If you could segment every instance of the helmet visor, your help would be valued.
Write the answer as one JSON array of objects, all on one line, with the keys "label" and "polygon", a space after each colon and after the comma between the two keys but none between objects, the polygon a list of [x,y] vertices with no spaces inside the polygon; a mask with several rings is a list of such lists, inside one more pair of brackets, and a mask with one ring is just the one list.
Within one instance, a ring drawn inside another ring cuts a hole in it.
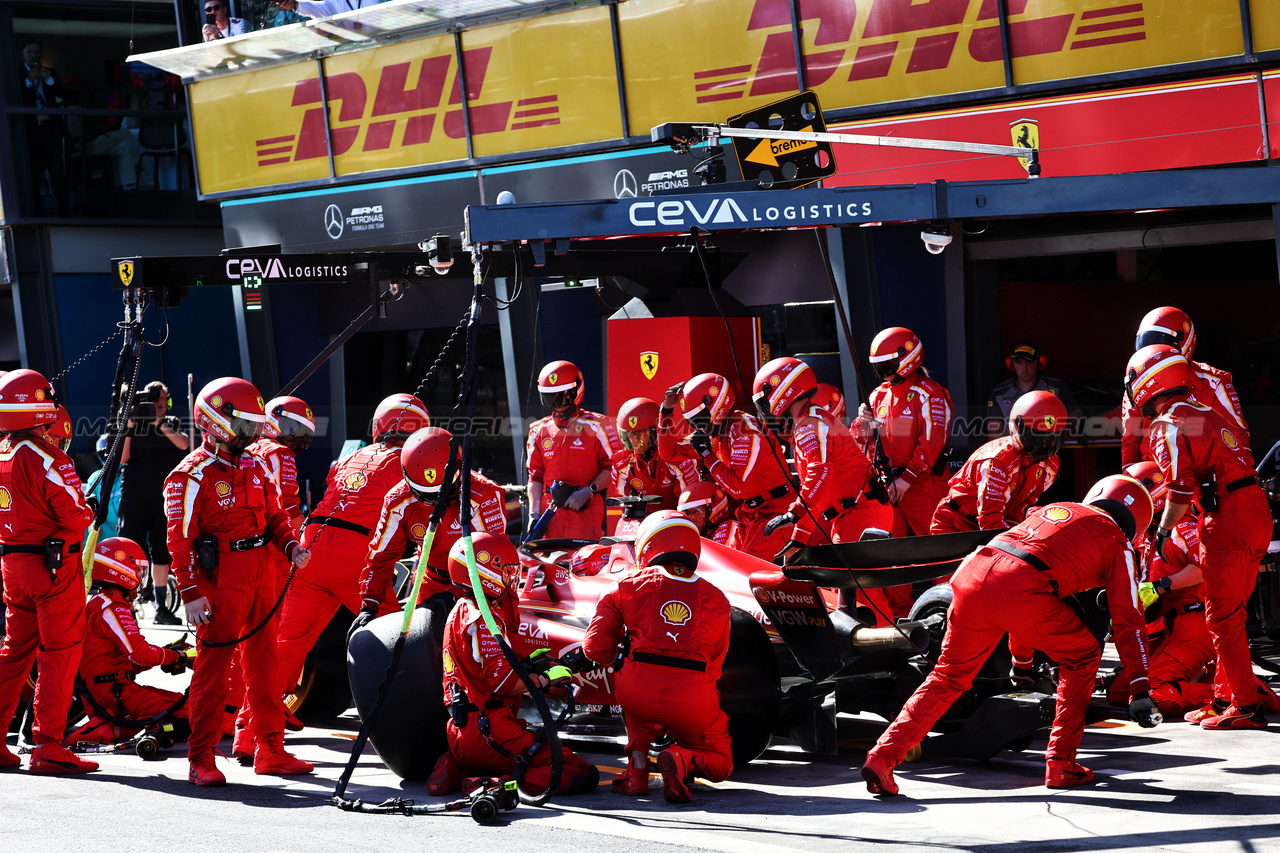
[{"label": "helmet visor", "polygon": [[540,399],[545,408],[553,411],[571,408],[575,407],[575,391],[571,390],[553,391],[540,391]]},{"label": "helmet visor", "polygon": [[1163,345],[1172,347],[1180,350],[1180,344],[1176,336],[1163,329],[1144,329],[1137,334],[1135,344],[1135,352],[1149,345]]},{"label": "helmet visor", "polygon": [[287,416],[277,418],[279,436],[278,441],[296,452],[300,452],[308,448],[314,435],[314,429]]},{"label": "helmet visor", "polygon": [[874,362],[872,365],[876,375],[882,380],[888,380],[892,378],[896,375],[900,362],[900,358],[892,358],[884,361]]},{"label": "helmet visor", "polygon": [[1019,436],[1024,452],[1034,460],[1044,460],[1060,452],[1065,436],[1065,431],[1042,432],[1024,428],[1020,431]]},{"label": "helmet visor", "polygon": [[436,502],[441,490],[439,486],[429,488],[417,485],[410,479],[406,477],[406,482],[411,492],[418,501],[433,506]]},{"label": "helmet visor", "polygon": [[263,420],[256,420],[232,414],[228,418],[230,430],[234,437],[232,443],[242,447],[246,446],[260,436],[264,425]]}]

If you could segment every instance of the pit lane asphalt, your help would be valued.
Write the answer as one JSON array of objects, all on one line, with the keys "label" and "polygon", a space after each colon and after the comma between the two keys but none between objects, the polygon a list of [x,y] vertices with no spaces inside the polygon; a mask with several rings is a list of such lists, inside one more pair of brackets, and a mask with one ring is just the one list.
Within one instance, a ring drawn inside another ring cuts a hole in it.
[{"label": "pit lane asphalt", "polygon": [[[1120,721],[1105,721],[1086,730],[1079,759],[1099,777],[1093,786],[1053,792],[1043,786],[1043,738],[1021,753],[1003,752],[986,764],[926,759],[899,767],[900,797],[878,799],[867,794],[857,769],[883,721],[841,717],[841,754],[818,758],[781,745],[718,785],[698,783],[691,805],[666,805],[657,775],[646,797],[630,798],[610,793],[607,782],[623,765],[620,749],[596,744],[577,746],[602,769],[602,788],[592,795],[557,799],[547,808],[520,807],[490,826],[479,826],[464,813],[414,817],[349,814],[329,804],[333,787],[346,762],[358,723],[352,712],[336,724],[288,734],[288,748],[316,765],[315,775],[287,778],[259,776],[227,759],[218,760],[230,783],[223,789],[198,789],[186,782],[185,746],[171,748],[160,761],[144,762],[130,752],[98,756],[102,770],[80,777],[34,777],[24,770],[0,770],[0,851],[144,851],[243,851],[247,853],[333,851],[481,851],[663,851],[679,849],[750,853],[769,851],[960,850],[999,853],[1123,850],[1280,851],[1280,723],[1265,731],[1208,732],[1178,720],[1148,731]],[[397,796],[430,803],[421,783],[405,783],[387,770],[369,747],[353,777],[347,795],[374,802]],[[180,680],[153,671],[142,680],[175,689]],[[177,634],[146,626],[153,641],[168,642]]]}]

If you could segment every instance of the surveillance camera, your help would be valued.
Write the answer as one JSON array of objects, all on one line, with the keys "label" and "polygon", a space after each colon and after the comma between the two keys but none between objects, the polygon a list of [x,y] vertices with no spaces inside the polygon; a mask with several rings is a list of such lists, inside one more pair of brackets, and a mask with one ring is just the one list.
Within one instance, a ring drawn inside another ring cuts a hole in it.
[{"label": "surveillance camera", "polygon": [[933,225],[925,227],[919,235],[929,253],[933,254],[941,254],[952,241],[952,237],[945,227],[940,225]]},{"label": "surveillance camera", "polygon": [[436,235],[429,240],[419,244],[428,256],[428,262],[435,272],[440,275],[446,275],[454,262],[450,241],[448,235]]}]

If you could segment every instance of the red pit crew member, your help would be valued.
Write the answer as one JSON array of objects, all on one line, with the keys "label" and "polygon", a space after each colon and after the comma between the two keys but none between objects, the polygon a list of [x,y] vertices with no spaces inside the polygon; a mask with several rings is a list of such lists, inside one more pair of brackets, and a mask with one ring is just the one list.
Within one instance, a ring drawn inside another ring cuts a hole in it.
[{"label": "red pit crew member", "polygon": [[282,606],[278,633],[280,693],[294,693],[306,657],[341,605],[357,615],[362,608],[361,581],[371,538],[387,494],[402,481],[401,449],[407,437],[431,423],[426,407],[416,396],[402,393],[386,397],[375,410],[372,433],[374,442],[336,462],[329,470],[324,496],[312,512],[303,531],[303,545],[315,556],[305,570],[298,571]]},{"label": "red pit crew member", "polygon": [[889,528],[893,522],[893,509],[876,501],[863,499],[872,473],[870,462],[845,425],[825,409],[811,403],[816,390],[816,378],[807,363],[785,356],[766,363],[756,375],[753,386],[753,399],[762,419],[781,421],[780,433],[791,441],[800,483],[799,495],[787,512],[770,520],[765,528],[766,534],[783,525],[795,524],[790,540],[776,556],[786,559],[802,546],[856,541],[867,527]]},{"label": "red pit crew member", "polygon": [[[388,493],[369,550],[361,580],[362,607],[352,628],[353,632],[379,615],[401,609],[394,592],[394,565],[404,555],[407,542],[412,540],[420,549],[428,529],[430,517],[441,494],[447,466],[451,455],[452,434],[443,429],[430,426],[412,435],[401,450],[403,480]],[[448,502],[436,530],[418,603],[440,593],[453,594],[448,567],[450,548],[461,538],[459,466],[448,495]],[[474,530],[502,535],[505,530],[505,494],[501,486],[473,471],[471,475],[471,523]]]},{"label": "red pit crew member", "polygon": [[[1178,349],[1187,361],[1191,373],[1189,382],[1190,398],[1196,402],[1213,409],[1227,421],[1248,452],[1252,444],[1238,395],[1232,383],[1232,373],[1192,360],[1196,344],[1195,326],[1185,313],[1171,305],[1151,310],[1140,322],[1135,344],[1135,352],[1146,346],[1160,344]],[[1153,459],[1150,443],[1151,421],[1133,406],[1126,395],[1122,402],[1122,465]]]},{"label": "red pit crew member", "polygon": [[685,456],[671,463],[657,456],[657,427],[660,404],[648,398],[638,397],[629,400],[621,406],[616,417],[617,433],[625,449],[612,458],[612,485],[614,492],[621,496],[655,495],[663,498],[662,503],[651,506],[650,511],[675,508],[680,493],[701,479],[701,466],[694,456]]},{"label": "red pit crew member", "polygon": [[[267,402],[263,435],[248,447],[247,452],[262,460],[271,481],[280,493],[282,507],[297,530],[304,528],[298,488],[296,454],[308,449],[315,432],[314,414],[306,402],[294,396],[280,396]],[[243,669],[241,663],[243,647],[238,645],[235,649],[229,687],[232,703],[239,706],[235,727],[232,755],[244,765],[251,765],[256,751],[251,725],[253,709],[244,692]],[[290,563],[277,549],[271,548],[270,559],[275,575],[275,594],[279,596],[288,577]],[[262,630],[273,636],[278,634],[279,612]],[[301,725],[295,722],[295,730]]]},{"label": "red pit crew member", "polygon": [[642,522],[635,544],[640,570],[621,580],[601,598],[583,641],[584,654],[604,666],[613,665],[625,640],[627,657],[616,673],[616,694],[627,724],[629,767],[611,783],[615,792],[631,795],[648,793],[648,750],[661,731],[666,731],[675,743],[660,753],[656,762],[663,779],[664,799],[674,803],[692,802],[691,785],[696,776],[718,782],[727,778],[733,769],[727,716],[721,708],[718,681],[727,649],[730,629],[730,606],[723,592],[695,574],[702,545],[696,526],[679,512],[667,510],[652,514]]},{"label": "red pit crew member", "polygon": [[615,433],[612,419],[581,408],[584,391],[583,377],[577,367],[568,361],[554,361],[544,366],[537,379],[542,403],[552,414],[533,423],[530,428],[527,446],[528,493],[532,527],[540,513],[546,512],[555,500],[559,506],[541,537],[597,540],[602,536],[605,513],[604,497],[600,493],[609,483],[612,458],[623,449]]},{"label": "red pit crew member", "polygon": [[1062,597],[1105,585],[1113,624],[1113,635],[1133,697],[1129,715],[1144,728],[1158,724],[1155,705],[1147,693],[1147,651],[1144,625],[1136,597],[1136,562],[1130,543],[1136,531],[1145,529],[1153,516],[1152,500],[1141,482],[1117,474],[1097,482],[1081,503],[1057,503],[1033,510],[1027,519],[966,558],[952,577],[954,596],[938,663],[868,754],[861,772],[871,793],[895,794],[899,791],[892,770],[968,687],[1005,632],[1027,645],[1043,650],[1060,665],[1056,712],[1046,752],[1046,786],[1058,789],[1091,782],[1094,774],[1075,760],[1102,647]]},{"label": "red pit crew member", "polygon": [[1245,604],[1254,587],[1262,558],[1271,539],[1272,521],[1267,503],[1256,477],[1253,461],[1237,425],[1191,398],[1192,372],[1184,356],[1171,346],[1151,345],[1136,351],[1127,365],[1125,384],[1130,403],[1152,422],[1150,441],[1155,460],[1169,483],[1169,496],[1151,541],[1156,554],[1164,556],[1164,546],[1197,494],[1202,511],[1199,523],[1201,567],[1206,585],[1206,623],[1214,645],[1217,662],[1213,702],[1186,717],[1206,729],[1264,728],[1267,724],[1253,672],[1246,633]]},{"label": "red pit crew member", "polygon": [[[228,376],[205,385],[197,398],[195,420],[203,435],[202,445],[187,456],[165,481],[169,549],[173,557],[188,623],[195,624],[200,663],[193,673],[190,692],[189,781],[199,786],[223,786],[226,777],[215,766],[214,749],[222,735],[222,717],[228,689],[227,673],[235,646],[229,644],[263,623],[277,598],[275,572],[268,544],[273,543],[296,565],[304,567],[309,559],[262,461],[246,452],[266,421],[263,399],[251,382]],[[280,699],[275,636],[261,630],[243,642],[246,696],[253,710],[252,731],[257,744],[254,760],[255,773],[281,775],[312,772],[312,765],[289,754],[283,747],[284,707]]]},{"label": "red pit crew member", "polygon": [[[181,693],[136,684],[136,674],[158,666],[169,673],[178,674],[194,661],[195,648],[180,649],[151,645],[141,633],[134,618],[132,603],[147,563],[146,555],[140,545],[129,538],[112,537],[98,541],[92,560],[92,581],[97,591],[86,604],[87,630],[79,674],[93,702],[85,701],[92,718],[67,737],[68,744],[85,743],[109,744],[130,738],[142,730],[142,726],[129,727],[98,715],[98,708],[119,719],[142,720],[163,714],[177,704],[182,697]],[[186,723],[188,713],[184,704],[169,715],[175,721],[174,740],[185,740],[189,729]]]},{"label": "red pit crew member", "polygon": [[698,481],[681,493],[676,509],[690,519],[699,530],[700,536],[722,545],[727,545],[737,534],[738,522],[731,517],[728,496],[720,486],[711,481]]},{"label": "red pit crew member", "polygon": [[[61,745],[74,688],[75,675],[80,662],[85,629],[85,580],[76,556],[93,515],[85,501],[73,461],[45,438],[45,427],[58,421],[58,408],[47,380],[34,370],[20,369],[0,376],[0,431],[7,433],[0,442],[0,522],[4,544],[0,561],[5,609],[5,637],[0,652],[0,720],[7,731],[34,660],[38,673],[33,700],[35,745],[28,768],[35,774],[81,773],[96,770],[98,765],[75,756]],[[18,767],[21,761],[0,742],[0,767]]]},{"label": "red pit crew member", "polygon": [[847,413],[846,401],[842,392],[832,384],[819,382],[811,404],[824,408],[838,420],[843,422]]},{"label": "red pit crew member", "polygon": [[[446,622],[442,656],[444,701],[451,711],[446,731],[450,751],[441,756],[428,783],[428,792],[438,796],[457,790],[465,775],[513,775],[519,761],[529,760],[523,783],[532,793],[545,791],[550,782],[551,756],[544,744],[528,759],[527,752],[537,740],[517,714],[525,686],[504,655],[497,639],[490,631],[475,600],[468,569],[464,540],[457,540],[449,553],[448,573],[459,599]],[[515,605],[520,569],[517,553],[504,534],[479,533],[471,540],[482,590],[502,634],[509,637],[519,618]],[[588,793],[596,789],[600,774],[594,765],[562,746],[562,769],[558,790],[560,794]],[[560,690],[573,676],[564,666],[554,666],[546,674],[534,673],[531,678],[544,690]]]},{"label": "red pit crew member", "polygon": [[[859,435],[864,437],[867,453],[891,481],[887,491],[894,510],[893,537],[927,535],[935,509],[947,490],[943,456],[948,440],[953,408],[948,391],[930,377],[922,362],[923,348],[916,334],[903,327],[889,327],[878,334],[872,342],[869,360],[883,383],[871,392],[868,404],[859,409]],[[901,586],[885,590],[897,616],[906,615],[911,603],[909,587]]]},{"label": "red pit crew member", "polygon": [[[694,377],[683,385],[668,390],[659,424],[659,454],[669,461],[699,456],[714,480],[734,500],[739,501],[735,516],[740,525],[729,546],[770,561],[789,541],[791,528],[785,525],[766,532],[768,522],[790,508],[795,492],[779,440],[753,416],[733,409],[735,396],[726,378],[715,373],[705,373]],[[678,427],[668,413],[678,399],[685,423]]]}]

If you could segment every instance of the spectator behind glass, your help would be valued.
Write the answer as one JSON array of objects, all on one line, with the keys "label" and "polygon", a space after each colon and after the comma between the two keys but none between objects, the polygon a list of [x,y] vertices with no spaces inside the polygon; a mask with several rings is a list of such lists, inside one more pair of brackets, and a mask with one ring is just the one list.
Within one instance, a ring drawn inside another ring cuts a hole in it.
[{"label": "spectator behind glass", "polygon": [[273,0],[276,6],[284,10],[293,11],[303,16],[311,18],[318,18],[327,17],[363,8],[367,8],[380,4],[386,0]]},{"label": "spectator behind glass", "polygon": [[243,19],[230,17],[230,0],[206,0],[203,6],[206,22],[202,29],[203,38],[205,42],[240,35],[245,32],[245,23]]},{"label": "spectator behind glass", "polygon": [[[43,215],[41,179],[47,171],[51,189],[56,197],[58,217],[69,216],[70,200],[63,159],[63,139],[66,133],[64,120],[61,116],[45,114],[24,115],[30,179],[32,183],[35,215]],[[63,88],[57,74],[52,68],[42,65],[42,44],[38,39],[28,38],[23,43],[22,50],[23,64],[17,69],[22,107],[63,108]]]},{"label": "spectator behind glass", "polygon": [[1047,360],[1037,344],[1029,340],[1023,340],[1015,344],[1006,362],[1006,367],[1014,373],[1014,377],[999,384],[992,389],[987,405],[986,423],[988,438],[998,438],[1007,434],[1009,415],[1013,405],[1019,397],[1032,391],[1048,391],[1059,397],[1067,410],[1069,421],[1077,438],[1081,433],[1079,427],[1083,414],[1067,386],[1062,380],[1041,373],[1042,368],[1047,364]]},{"label": "spectator behind glass", "polygon": [[[136,135],[131,129],[138,127],[138,119],[132,116],[123,118],[119,128],[112,129],[104,116],[84,116],[75,115],[67,117],[67,128],[74,147],[81,148],[88,156],[108,156],[113,159],[115,167],[115,186],[125,190],[136,190],[139,168],[142,150]],[[77,74],[67,76],[66,85],[68,106],[90,108],[95,106],[92,92],[86,81]],[[132,109],[136,109],[141,94],[135,94]]]},{"label": "spectator behind glass", "polygon": [[168,551],[163,492],[164,482],[172,470],[184,457],[190,445],[177,418],[168,416],[168,389],[163,383],[156,381],[148,384],[140,395],[148,398],[149,402],[137,404],[132,400],[121,401],[132,409],[121,455],[121,463],[128,463],[122,472],[119,535],[134,540],[147,550],[154,585],[156,607],[155,624],[178,625],[182,622],[168,607],[166,592],[171,559]]}]

